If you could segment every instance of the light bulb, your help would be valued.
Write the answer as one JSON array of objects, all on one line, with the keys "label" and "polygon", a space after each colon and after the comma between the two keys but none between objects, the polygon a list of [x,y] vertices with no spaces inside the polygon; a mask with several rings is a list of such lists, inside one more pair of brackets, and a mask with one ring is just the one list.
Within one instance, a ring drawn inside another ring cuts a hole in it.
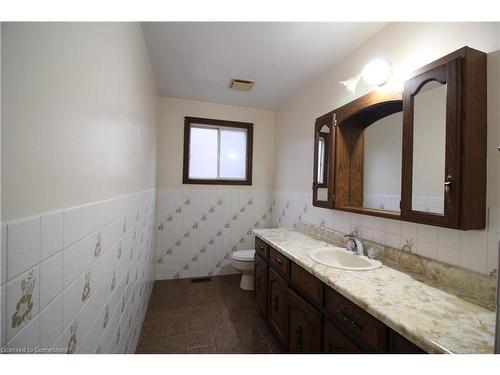
[{"label": "light bulb", "polygon": [[374,60],[367,64],[364,68],[362,74],[364,81],[370,85],[375,85],[380,86],[384,84],[388,80],[390,73],[390,67],[388,62],[384,60],[378,59],[379,60]]}]

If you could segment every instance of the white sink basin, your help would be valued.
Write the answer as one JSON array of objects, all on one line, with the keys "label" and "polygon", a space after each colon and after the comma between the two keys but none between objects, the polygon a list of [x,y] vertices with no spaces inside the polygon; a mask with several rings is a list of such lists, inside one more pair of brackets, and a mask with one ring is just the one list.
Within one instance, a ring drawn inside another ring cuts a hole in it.
[{"label": "white sink basin", "polygon": [[369,270],[373,270],[381,267],[382,263],[376,260],[372,260],[364,256],[359,256],[359,255],[350,253],[339,247],[330,246],[311,251],[308,255],[314,261],[322,264],[328,266],[341,269],[358,271]]}]

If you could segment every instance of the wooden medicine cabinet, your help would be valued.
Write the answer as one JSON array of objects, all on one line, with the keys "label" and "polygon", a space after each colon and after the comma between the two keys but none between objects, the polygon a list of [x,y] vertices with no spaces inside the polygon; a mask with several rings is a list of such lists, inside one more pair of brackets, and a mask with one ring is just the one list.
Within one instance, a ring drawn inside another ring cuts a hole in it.
[{"label": "wooden medicine cabinet", "polygon": [[[326,114],[315,121],[313,205],[364,214],[458,229],[485,229],[486,219],[486,153],[487,149],[486,96],[486,54],[468,47],[464,47],[414,72],[404,84],[403,92],[390,92],[378,89]],[[322,171],[322,176],[327,176],[323,201],[319,200],[320,178],[320,165],[329,171]],[[321,137],[322,124],[331,124],[326,142]],[[323,147],[320,143],[327,144],[329,148]]]}]

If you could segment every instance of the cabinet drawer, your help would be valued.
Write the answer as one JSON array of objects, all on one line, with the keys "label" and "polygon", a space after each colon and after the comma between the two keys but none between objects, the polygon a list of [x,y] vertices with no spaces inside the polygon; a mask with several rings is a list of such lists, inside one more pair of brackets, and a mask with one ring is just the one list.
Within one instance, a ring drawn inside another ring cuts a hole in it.
[{"label": "cabinet drawer", "polygon": [[353,354],[362,353],[364,352],[345,335],[333,324],[327,320],[325,320],[324,329],[324,353],[343,354]]},{"label": "cabinet drawer", "polygon": [[289,275],[290,263],[289,259],[271,247],[270,250],[270,257],[269,255],[270,264],[273,268],[277,270],[281,275],[287,279],[289,278]]},{"label": "cabinet drawer", "polygon": [[382,323],[358,306],[332,289],[327,287],[325,302],[325,306],[327,313],[334,322],[344,329],[348,336],[355,340],[368,351],[373,352],[385,352],[387,348],[387,344],[388,328]]},{"label": "cabinet drawer", "polygon": [[268,260],[269,250],[269,245],[259,238],[257,237],[255,237],[255,252],[263,259],[267,261]]},{"label": "cabinet drawer", "polygon": [[291,261],[290,270],[290,277],[292,285],[294,288],[301,292],[304,297],[317,307],[321,308],[323,305],[323,284],[320,280],[310,273],[301,267]]}]

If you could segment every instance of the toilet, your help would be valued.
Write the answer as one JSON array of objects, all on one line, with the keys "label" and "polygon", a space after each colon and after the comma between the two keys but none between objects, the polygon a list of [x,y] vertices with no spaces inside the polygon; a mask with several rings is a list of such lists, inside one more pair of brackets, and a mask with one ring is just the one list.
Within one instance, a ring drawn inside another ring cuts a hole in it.
[{"label": "toilet", "polygon": [[249,291],[254,290],[254,282],[253,278],[254,268],[254,260],[255,250],[241,250],[235,251],[232,255],[232,266],[237,270],[242,273],[240,285],[241,289]]}]

